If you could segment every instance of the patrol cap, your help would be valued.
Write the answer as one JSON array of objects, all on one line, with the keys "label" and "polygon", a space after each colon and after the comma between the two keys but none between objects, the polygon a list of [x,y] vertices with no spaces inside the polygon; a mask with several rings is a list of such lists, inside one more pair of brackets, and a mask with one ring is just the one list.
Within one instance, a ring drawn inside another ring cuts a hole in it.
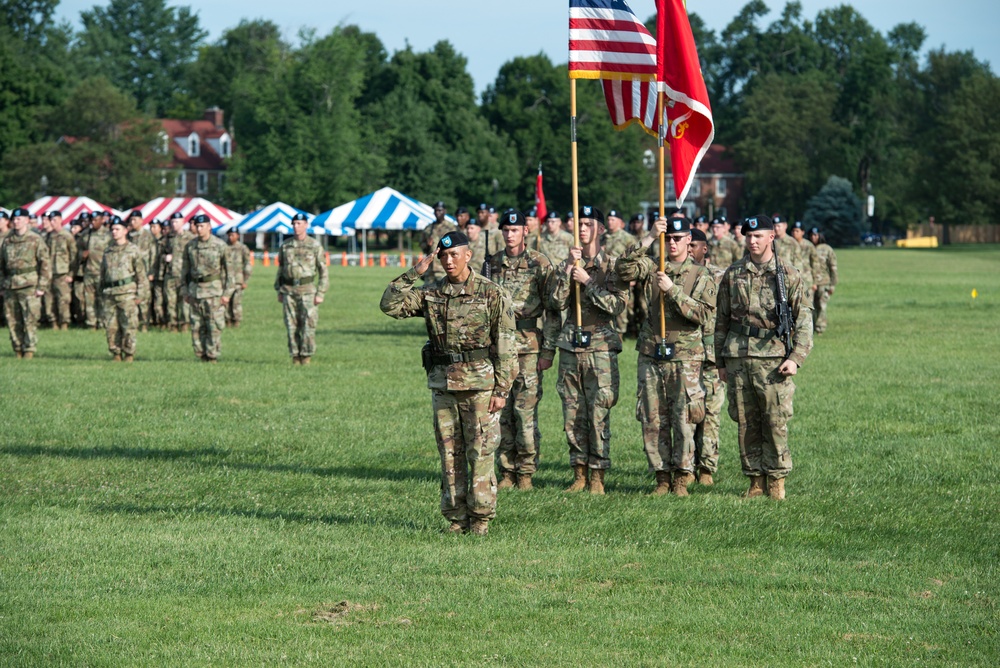
[{"label": "patrol cap", "polygon": [[15,208],[11,213],[11,218],[15,217],[24,216],[31,216],[30,212],[24,208]]},{"label": "patrol cap", "polygon": [[457,215],[465,213],[469,213],[468,208],[463,206],[459,206],[455,211],[456,216]]},{"label": "patrol cap", "polygon": [[137,218],[141,218],[143,217],[141,212],[139,209],[135,209],[130,212],[130,213],[128,217],[130,219]]},{"label": "patrol cap", "polygon": [[602,212],[594,206],[588,205],[580,206],[580,213],[581,219],[588,218],[597,220],[600,224],[604,224],[604,216]]},{"label": "patrol cap", "polygon": [[183,214],[179,211],[175,211],[170,217],[171,222],[172,221],[178,219],[183,219]]},{"label": "patrol cap", "polygon": [[771,218],[764,214],[758,214],[758,215],[745,219],[741,227],[741,232],[744,236],[753,231],[770,231],[774,229],[774,222]]},{"label": "patrol cap", "polygon": [[488,211],[490,207],[485,203],[480,203],[477,208],[477,211]]},{"label": "patrol cap", "polygon": [[191,223],[196,225],[199,224],[211,224],[211,219],[207,215],[203,214],[197,214],[191,219]]},{"label": "patrol cap", "polygon": [[444,250],[461,246],[468,246],[469,242],[468,238],[464,233],[457,231],[452,231],[443,236],[438,243],[437,249],[438,253]]},{"label": "patrol cap", "polygon": [[301,212],[298,212],[293,215],[292,220],[293,222],[298,221],[308,221],[308,218],[306,214]]},{"label": "patrol cap", "polygon": [[499,227],[502,228],[506,226],[525,226],[527,225],[525,217],[523,213],[516,209],[508,209],[501,217],[499,221]]},{"label": "patrol cap", "polygon": [[695,228],[690,231],[691,235],[691,240],[692,242],[696,241],[707,242],[707,238],[704,232],[699,229]]},{"label": "patrol cap", "polygon": [[554,210],[547,212],[546,220],[560,219],[560,216],[558,212]]},{"label": "patrol cap", "polygon": [[806,229],[803,222],[801,221],[795,221],[793,225],[793,229],[799,229],[804,231]]},{"label": "patrol cap", "polygon": [[109,221],[109,226],[113,226],[117,225],[122,226],[126,226],[126,224],[120,217],[116,215],[112,215]]},{"label": "patrol cap", "polygon": [[691,220],[683,215],[678,216],[672,216],[667,219],[667,234],[681,233],[690,234],[692,230]]}]

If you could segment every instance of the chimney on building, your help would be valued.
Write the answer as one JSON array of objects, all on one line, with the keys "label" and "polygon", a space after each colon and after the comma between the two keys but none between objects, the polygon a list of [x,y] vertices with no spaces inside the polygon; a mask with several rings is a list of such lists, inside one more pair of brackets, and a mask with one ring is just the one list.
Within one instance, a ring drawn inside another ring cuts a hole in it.
[{"label": "chimney on building", "polygon": [[224,111],[217,106],[214,106],[205,110],[205,119],[213,123],[215,128],[220,129],[224,129]]}]

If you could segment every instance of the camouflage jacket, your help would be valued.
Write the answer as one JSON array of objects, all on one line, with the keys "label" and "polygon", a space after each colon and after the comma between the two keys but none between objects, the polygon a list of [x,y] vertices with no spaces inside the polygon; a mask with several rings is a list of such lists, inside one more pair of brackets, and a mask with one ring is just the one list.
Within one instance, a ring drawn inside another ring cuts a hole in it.
[{"label": "camouflage jacket", "polygon": [[135,295],[137,299],[144,300],[149,299],[149,284],[144,254],[140,247],[136,244],[129,242],[121,245],[113,243],[105,252],[103,257],[100,277],[103,294],[107,296]]},{"label": "camouflage jacket", "polygon": [[[444,277],[444,269],[440,262],[436,256],[438,243],[441,238],[450,232],[459,230],[457,226],[446,219],[439,223],[435,222],[430,224],[422,230],[420,240],[420,245],[422,252],[426,255],[436,255],[430,268],[425,276],[425,280],[433,280]],[[475,269],[480,269],[481,265]]]},{"label": "camouflage jacket", "polygon": [[13,291],[27,289],[45,292],[49,289],[51,281],[51,261],[47,245],[41,236],[27,232],[20,236],[11,230],[0,246],[0,279],[4,289]]},{"label": "camouflage jacket", "polygon": [[188,243],[196,237],[190,231],[182,231],[179,235],[172,232],[163,234],[163,235],[159,241],[153,272],[154,280],[163,281],[169,278],[181,279],[183,272],[183,259],[184,251]]},{"label": "camouflage jacket", "polygon": [[[555,342],[559,332],[560,314],[551,310],[549,297],[553,282],[553,268],[547,258],[537,251],[527,250],[517,257],[509,257],[504,249],[490,257],[492,280],[505,289],[511,301],[515,325],[515,346],[517,354],[540,353],[542,358],[553,360],[555,353]],[[550,315],[542,320],[544,327],[539,329],[539,321],[547,309]]]},{"label": "camouflage jacket", "polygon": [[229,264],[234,273],[234,282],[239,285],[248,283],[252,274],[253,266],[251,262],[252,254],[248,247],[238,240],[235,244],[227,244],[227,252],[229,255]]},{"label": "camouflage jacket", "polygon": [[[778,291],[774,257],[766,264],[758,266],[748,255],[730,266],[724,274],[718,293],[718,308],[714,337],[716,358],[721,365],[725,358],[751,357],[786,358],[784,343],[773,333],[778,325],[777,315]],[[792,267],[782,262],[785,270],[788,299],[793,322],[792,353],[786,357],[801,366],[812,346],[812,313],[804,298],[805,292],[800,274]],[[759,337],[741,332],[741,327],[755,327],[764,330]]]},{"label": "camouflage jacket", "polygon": [[[586,350],[591,351],[611,350],[619,353],[622,348],[621,338],[614,325],[614,320],[626,307],[628,284],[620,279],[614,269],[614,258],[607,257],[602,251],[593,259],[583,258],[585,268],[591,278],[586,286],[580,285],[581,324],[584,329],[592,333],[591,344]],[[573,336],[576,329],[576,302],[574,285],[579,285],[566,273],[569,265],[568,259],[554,269],[554,285],[551,297],[551,307],[565,313],[565,321],[555,346],[571,352],[584,350],[573,346]]]},{"label": "camouflage jacket", "polygon": [[554,267],[564,261],[569,256],[569,249],[573,246],[574,240],[573,235],[563,230],[550,234],[547,229],[540,232],[538,240],[538,251],[547,257]]},{"label": "camouflage jacket", "polygon": [[744,250],[740,245],[733,237],[727,235],[719,239],[713,237],[709,238],[708,242],[709,248],[709,255],[714,264],[724,269],[729,266],[744,255]]},{"label": "camouflage jacket", "polygon": [[279,268],[275,278],[274,289],[282,294],[316,294],[324,296],[328,288],[328,273],[322,246],[319,241],[308,236],[300,241],[293,237],[285,239],[279,250]]},{"label": "camouflage jacket", "polygon": [[428,388],[451,391],[492,391],[494,395],[507,398],[517,370],[514,336],[514,321],[509,299],[503,289],[473,271],[464,283],[452,284],[445,278],[419,288],[413,287],[419,277],[413,267],[389,283],[381,298],[380,309],[392,318],[423,317],[430,340],[432,354],[453,354],[470,353],[481,357],[467,361],[433,364],[428,372]]},{"label": "camouflage jacket", "polygon": [[[705,349],[705,365],[711,367],[716,367],[716,361],[714,340],[715,324],[717,312],[717,307],[713,312],[710,321],[702,325],[703,342]],[[703,266],[711,273],[717,295],[726,268],[717,266],[708,258]]]},{"label": "camouflage jacket", "polygon": [[[505,248],[505,243],[502,234],[499,229],[486,231],[488,230],[483,229],[475,241],[470,243],[473,255],[468,265],[481,272],[487,257],[491,257]],[[487,245],[487,232],[489,241]]]},{"label": "camouflage jacket", "polygon": [[81,233],[77,238],[77,242],[80,253],[80,258],[83,265],[83,273],[84,277],[98,278],[100,274],[102,258],[105,251],[113,242],[110,232],[107,227],[103,227],[99,230],[89,230],[85,233]]},{"label": "camouflage jacket", "polygon": [[603,249],[606,255],[610,257],[621,257],[635,242],[635,238],[629,233],[624,230],[618,230],[617,232],[605,234],[602,243]]},{"label": "camouflage jacket", "polygon": [[50,253],[53,277],[59,277],[75,272],[78,253],[75,241],[71,233],[64,229],[46,233],[46,242]]},{"label": "camouflage jacket", "polygon": [[814,276],[814,281],[817,286],[836,286],[838,281],[838,275],[836,255],[832,247],[827,244],[820,244],[816,246],[817,258],[817,272]]},{"label": "camouflage jacket", "polygon": [[200,299],[224,297],[230,298],[235,290],[235,286],[226,251],[226,244],[215,236],[203,241],[196,237],[184,247],[182,257],[182,267],[180,278],[182,285],[181,291],[184,296]]},{"label": "camouflage jacket", "polygon": [[784,262],[786,266],[797,267],[799,263],[799,256],[801,252],[800,246],[791,235],[787,234],[782,238],[775,237],[775,246],[779,258]]},{"label": "camouflage jacket", "polygon": [[815,283],[815,275],[819,268],[818,264],[819,262],[815,246],[807,239],[803,238],[799,243],[799,252],[798,263],[796,267],[802,275],[804,285],[807,290]]},{"label": "camouflage jacket", "polygon": [[640,245],[633,245],[625,256],[617,260],[615,268],[623,281],[635,281],[640,285],[650,306],[639,331],[636,350],[642,354],[653,356],[661,340],[674,344],[674,359],[678,361],[703,361],[706,357],[703,332],[703,326],[714,326],[717,285],[712,274],[707,268],[694,263],[690,256],[680,263],[665,263],[665,271],[675,283],[663,296],[666,335],[664,340],[660,336],[659,290],[656,280],[659,264],[652,254],[654,247],[644,248]]}]

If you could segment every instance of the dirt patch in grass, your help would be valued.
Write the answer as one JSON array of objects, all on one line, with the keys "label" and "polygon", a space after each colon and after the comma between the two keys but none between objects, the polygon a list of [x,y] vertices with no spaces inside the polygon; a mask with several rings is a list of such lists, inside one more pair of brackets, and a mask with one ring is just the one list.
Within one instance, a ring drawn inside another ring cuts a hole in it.
[{"label": "dirt patch in grass", "polygon": [[358,616],[362,614],[377,611],[379,606],[376,604],[371,604],[365,605],[344,600],[333,605],[325,604],[311,614],[311,619],[316,622],[321,622],[339,625],[350,624],[357,620]]}]

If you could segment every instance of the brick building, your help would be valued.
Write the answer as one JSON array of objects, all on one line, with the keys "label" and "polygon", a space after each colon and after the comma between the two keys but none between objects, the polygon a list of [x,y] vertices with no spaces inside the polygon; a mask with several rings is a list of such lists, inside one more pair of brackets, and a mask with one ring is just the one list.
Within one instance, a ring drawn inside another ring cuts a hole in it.
[{"label": "brick building", "polygon": [[204,118],[199,120],[159,119],[161,125],[160,140],[160,150],[172,160],[165,176],[168,193],[178,197],[214,197],[224,187],[228,160],[233,156],[234,140],[224,125],[224,113],[219,107],[206,109]]}]

